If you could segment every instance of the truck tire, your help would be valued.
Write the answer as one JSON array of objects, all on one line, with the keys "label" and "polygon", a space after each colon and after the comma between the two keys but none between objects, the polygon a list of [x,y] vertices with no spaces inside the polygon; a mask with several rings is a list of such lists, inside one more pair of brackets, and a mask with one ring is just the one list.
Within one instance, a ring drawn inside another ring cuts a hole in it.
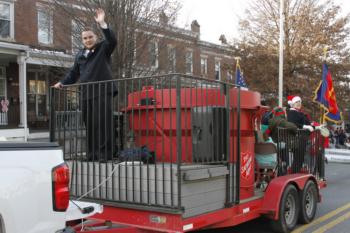
[{"label": "truck tire", "polygon": [[289,184],[284,190],[282,196],[279,206],[279,213],[278,220],[272,220],[271,225],[274,232],[283,233],[287,233],[292,231],[295,227],[297,223],[300,208],[300,204],[298,192],[295,186],[291,184]]},{"label": "truck tire", "polygon": [[316,214],[317,208],[317,198],[318,194],[317,193],[317,189],[315,184],[313,181],[309,180],[306,184],[304,188],[300,193],[300,207],[299,222],[304,224],[309,223],[313,220]]}]

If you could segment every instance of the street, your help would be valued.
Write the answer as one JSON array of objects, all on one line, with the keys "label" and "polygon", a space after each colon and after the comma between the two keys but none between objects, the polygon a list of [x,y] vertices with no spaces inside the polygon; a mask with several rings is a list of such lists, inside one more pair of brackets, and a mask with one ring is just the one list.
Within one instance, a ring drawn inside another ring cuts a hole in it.
[{"label": "street", "polygon": [[[321,191],[322,195],[322,202],[318,204],[318,209],[314,221],[307,225],[300,225],[291,233],[321,233],[325,232],[330,233],[350,233],[350,223],[350,164],[330,163],[326,165],[326,171],[327,187]],[[270,233],[271,231],[269,221],[268,219],[261,218],[239,225],[239,226],[217,230],[209,230],[197,231],[203,233],[207,233],[211,232],[220,233]]]}]

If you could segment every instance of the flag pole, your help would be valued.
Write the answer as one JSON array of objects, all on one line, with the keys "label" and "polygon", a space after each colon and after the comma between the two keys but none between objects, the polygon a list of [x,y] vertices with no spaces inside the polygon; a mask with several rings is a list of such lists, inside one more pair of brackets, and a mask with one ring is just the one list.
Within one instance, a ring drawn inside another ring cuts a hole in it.
[{"label": "flag pole", "polygon": [[234,84],[237,84],[237,70],[239,66],[239,63],[241,59],[241,57],[237,56],[238,57],[234,57],[235,61],[236,61],[235,74],[235,80]]},{"label": "flag pole", "polygon": [[280,0],[280,20],[279,31],[280,29],[279,38],[279,86],[278,84],[279,107],[282,107],[283,103],[282,104],[283,92],[283,61],[284,37],[284,13],[284,0]]},{"label": "flag pole", "polygon": [[237,71],[237,67],[239,66],[239,63],[241,59],[241,57],[234,57],[234,58],[236,61],[236,69]]},{"label": "flag pole", "polygon": [[[320,113],[321,111],[320,123],[323,124],[325,123],[325,110],[320,104]],[[323,49],[323,58],[325,64],[326,62],[328,50],[328,46],[325,46]]]}]

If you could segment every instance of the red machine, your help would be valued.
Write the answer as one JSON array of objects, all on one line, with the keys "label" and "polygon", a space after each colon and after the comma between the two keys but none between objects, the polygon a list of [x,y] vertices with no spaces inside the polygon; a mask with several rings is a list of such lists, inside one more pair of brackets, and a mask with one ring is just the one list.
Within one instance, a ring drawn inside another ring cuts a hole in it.
[{"label": "red machine", "polygon": [[[322,169],[324,156],[321,145],[304,146],[312,149],[313,156],[303,155],[302,167],[297,168],[293,154],[300,152],[300,148],[290,148],[286,140],[278,142],[274,151],[260,151],[257,146],[263,144],[257,140],[256,132],[260,127],[261,110],[259,93],[219,84],[218,87],[205,86],[205,88],[196,86],[177,88],[156,88],[152,86],[144,86],[141,90],[128,93],[126,106],[122,111],[127,120],[127,126],[132,134],[133,143],[137,148],[143,146],[154,154],[155,163],[138,165],[133,161],[128,163],[108,166],[99,164],[100,168],[104,166],[117,178],[98,195],[104,206],[104,213],[93,216],[86,223],[74,227],[79,232],[187,232],[195,230],[233,226],[265,215],[272,220],[275,232],[291,232],[298,222],[307,223],[313,220],[317,207],[317,202],[321,201],[319,189],[326,186]],[[271,167],[258,164],[255,158],[259,154],[275,154],[276,164]],[[282,161],[278,156],[283,152],[288,158]],[[122,178],[127,177],[124,184]],[[317,143],[322,140],[312,140]],[[114,181],[117,188],[113,188]],[[285,170],[279,168],[284,166]]]}]

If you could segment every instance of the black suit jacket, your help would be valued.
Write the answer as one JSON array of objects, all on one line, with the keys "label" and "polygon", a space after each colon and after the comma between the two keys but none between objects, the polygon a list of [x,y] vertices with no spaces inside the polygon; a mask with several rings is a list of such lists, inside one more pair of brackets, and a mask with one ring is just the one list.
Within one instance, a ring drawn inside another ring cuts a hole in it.
[{"label": "black suit jacket", "polygon": [[74,65],[70,70],[66,76],[61,82],[63,85],[74,84],[79,78],[83,85],[81,90],[83,98],[90,98],[103,95],[105,93],[116,93],[116,86],[110,83],[106,84],[89,84],[85,85],[84,83],[94,82],[101,81],[112,80],[111,59],[111,55],[114,50],[116,46],[116,37],[111,29],[107,28],[108,29],[102,29],[105,39],[94,46],[87,58],[84,55],[85,48],[80,50],[75,57]]},{"label": "black suit jacket", "polygon": [[311,123],[309,119],[307,117],[303,112],[291,109],[288,112],[287,117],[288,121],[294,123],[299,129],[303,129],[303,125],[311,125]]}]

